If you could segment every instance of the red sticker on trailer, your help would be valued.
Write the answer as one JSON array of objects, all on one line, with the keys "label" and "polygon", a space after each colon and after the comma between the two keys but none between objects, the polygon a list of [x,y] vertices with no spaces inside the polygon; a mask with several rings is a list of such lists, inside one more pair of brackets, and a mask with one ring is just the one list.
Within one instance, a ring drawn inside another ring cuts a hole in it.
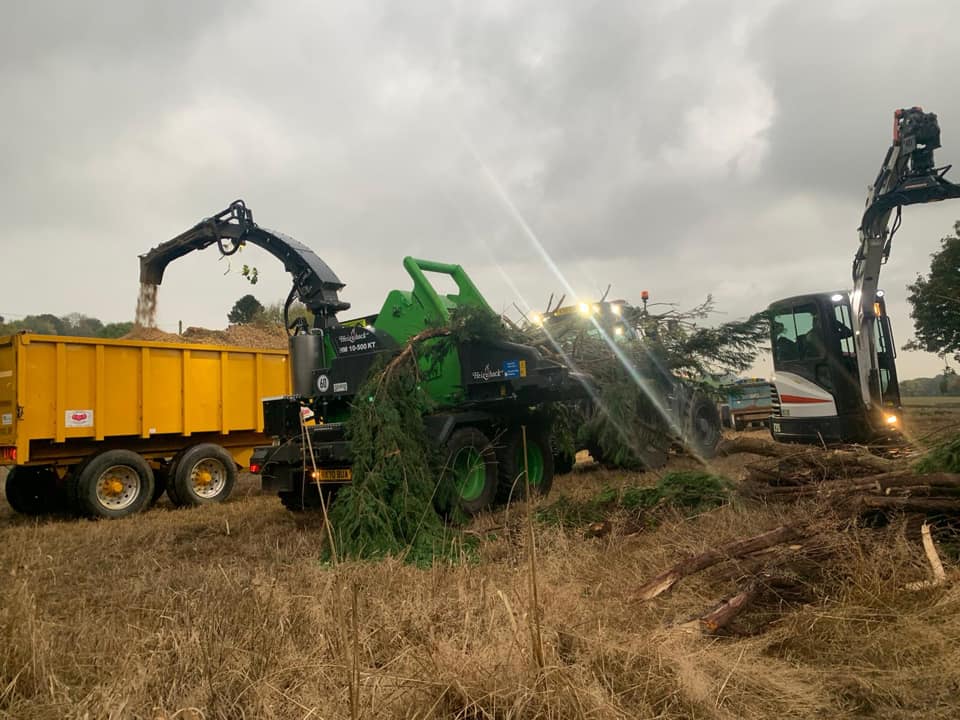
[{"label": "red sticker on trailer", "polygon": [[74,427],[92,427],[94,415],[92,410],[67,410],[65,413],[65,426],[69,428]]}]

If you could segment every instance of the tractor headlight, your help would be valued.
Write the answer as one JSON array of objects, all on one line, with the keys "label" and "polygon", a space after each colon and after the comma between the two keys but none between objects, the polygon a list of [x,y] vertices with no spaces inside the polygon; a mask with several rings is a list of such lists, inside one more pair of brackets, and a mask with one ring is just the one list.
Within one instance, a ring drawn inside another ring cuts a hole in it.
[{"label": "tractor headlight", "polygon": [[899,418],[895,414],[890,414],[886,416],[885,420],[888,425],[894,425],[898,423]]}]

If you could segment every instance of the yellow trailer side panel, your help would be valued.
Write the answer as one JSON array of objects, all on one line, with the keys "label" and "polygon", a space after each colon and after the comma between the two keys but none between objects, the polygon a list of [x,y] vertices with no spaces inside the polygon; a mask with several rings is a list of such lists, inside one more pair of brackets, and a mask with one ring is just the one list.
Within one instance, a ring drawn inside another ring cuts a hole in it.
[{"label": "yellow trailer side panel", "polygon": [[[0,339],[0,446],[28,447],[30,440],[68,443],[73,439],[102,440],[123,436],[143,438],[177,435],[186,437],[199,433],[262,432],[263,426],[261,398],[288,394],[290,385],[286,351],[185,344],[107,340],[21,334]],[[19,462],[27,460],[18,452]]]},{"label": "yellow trailer side panel", "polygon": [[10,338],[0,338],[0,446],[14,447],[16,443],[16,428],[17,424],[16,407],[16,375],[14,371],[16,347]]}]

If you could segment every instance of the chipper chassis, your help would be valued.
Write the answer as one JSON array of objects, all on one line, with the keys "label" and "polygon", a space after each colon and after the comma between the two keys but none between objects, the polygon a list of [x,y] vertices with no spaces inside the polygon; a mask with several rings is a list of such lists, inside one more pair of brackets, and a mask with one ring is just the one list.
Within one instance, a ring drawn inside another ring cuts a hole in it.
[{"label": "chipper chassis", "polygon": [[[351,306],[338,298],[344,284],[311,249],[290,237],[259,227],[241,200],[141,257],[141,283],[160,284],[166,264],[190,252],[216,244],[223,255],[233,255],[247,242],[265,249],[283,262],[294,281],[283,310],[288,329],[292,395],[263,400],[265,432],[275,438],[274,445],[255,449],[250,470],[260,473],[264,490],[275,491],[288,508],[298,510],[320,506],[321,497],[351,480],[351,444],[344,434],[353,403],[364,400],[356,395],[371,371],[399,353],[409,342],[431,328],[444,328],[457,308],[495,314],[460,266],[406,258],[402,264],[413,281],[413,291],[391,291],[378,314],[342,323],[336,315]],[[448,343],[443,352],[418,352],[421,386],[432,409],[423,419],[429,436],[446,457],[444,472],[457,487],[461,509],[473,514],[508,496],[522,494],[525,483],[516,483],[524,465],[521,427],[525,427],[530,486],[538,493],[548,492],[554,473],[547,408],[552,402],[577,400],[585,395],[587,379],[529,346],[494,339],[462,341],[440,336],[423,339],[418,345],[428,348]],[[459,292],[441,296],[427,278],[427,272],[450,276]],[[303,319],[289,324],[289,308],[298,298],[314,317],[312,327]]]}]

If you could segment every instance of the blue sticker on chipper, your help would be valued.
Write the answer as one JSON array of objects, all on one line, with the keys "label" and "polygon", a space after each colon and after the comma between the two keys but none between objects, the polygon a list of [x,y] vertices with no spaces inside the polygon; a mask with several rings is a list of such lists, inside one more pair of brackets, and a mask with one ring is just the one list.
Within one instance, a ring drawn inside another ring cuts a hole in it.
[{"label": "blue sticker on chipper", "polygon": [[503,369],[505,377],[510,378],[520,377],[520,371],[519,362],[516,360],[509,360],[503,362]]}]

